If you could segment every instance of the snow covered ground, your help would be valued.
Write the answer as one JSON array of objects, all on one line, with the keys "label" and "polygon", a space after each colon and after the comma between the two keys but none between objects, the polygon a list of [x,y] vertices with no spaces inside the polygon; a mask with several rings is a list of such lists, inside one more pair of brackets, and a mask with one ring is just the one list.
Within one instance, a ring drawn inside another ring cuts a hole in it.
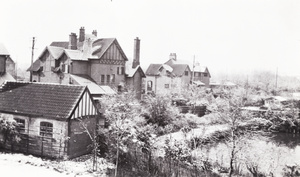
[{"label": "snow covered ground", "polygon": [[98,158],[97,172],[92,172],[92,161],[90,155],[80,157],[76,159],[63,161],[47,160],[29,155],[20,154],[16,153],[0,153],[0,176],[9,177],[54,177],[95,177],[93,176],[102,177],[106,177],[105,173],[108,168],[113,168],[113,166],[104,160],[106,159]]}]

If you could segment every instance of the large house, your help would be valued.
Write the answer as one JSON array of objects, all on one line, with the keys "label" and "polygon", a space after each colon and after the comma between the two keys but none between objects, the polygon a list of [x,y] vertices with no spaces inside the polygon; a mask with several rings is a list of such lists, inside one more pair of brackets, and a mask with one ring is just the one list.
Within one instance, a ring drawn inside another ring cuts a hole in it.
[{"label": "large house", "polygon": [[[147,93],[165,93],[176,90],[176,89],[180,90],[185,87],[186,87],[190,84],[191,78],[191,72],[190,68],[188,64],[150,64],[146,72],[146,76],[145,83],[146,86],[145,91]],[[169,56],[173,58],[173,55]]]},{"label": "large house", "polygon": [[[108,91],[115,90],[121,91],[127,88],[134,88],[137,97],[141,98],[142,78],[146,77],[140,66],[140,60],[139,56],[140,46],[140,39],[136,38],[135,42],[134,61],[131,66],[126,65],[128,59],[121,47],[116,38],[98,38],[96,29],[90,34],[86,34],[85,30],[82,26],[79,31],[79,38],[76,33],[71,33],[69,36],[69,41],[59,42],[53,42],[45,48],[38,58],[28,70],[32,73],[32,81],[41,82],[49,82],[65,84],[73,84],[86,85],[86,83],[78,82],[79,81],[88,80],[101,88],[97,90],[106,90],[101,86],[106,86],[106,88],[113,88]],[[97,95],[101,95],[100,91],[99,93],[94,93]]]},{"label": "large house", "polygon": [[0,89],[0,118],[14,120],[18,123],[19,130],[21,134],[21,142],[15,142],[10,138],[5,137],[0,131],[0,146],[11,150],[44,157],[59,158],[73,158],[90,152],[92,142],[87,133],[87,131],[92,134],[96,129],[97,125],[104,126],[104,120],[96,107],[89,91],[86,86],[82,86],[42,83],[23,82],[19,82],[7,81]]},{"label": "large house", "polygon": [[13,60],[11,58],[9,53],[3,44],[0,43],[0,85],[2,85],[6,80],[11,81],[15,81],[15,77],[14,79],[15,73],[15,64]]},{"label": "large house", "polygon": [[176,53],[171,53],[168,61],[163,64],[150,64],[146,71],[145,88],[145,93],[163,93],[179,90],[186,87],[191,83],[195,84],[199,86],[204,86],[209,87],[210,77],[211,77],[207,67],[201,67],[189,64],[190,63],[186,61],[178,60],[177,59]]},{"label": "large house", "polygon": [[209,87],[210,83],[210,80],[211,76],[209,71],[207,67],[205,66],[200,66],[200,64],[198,63],[191,63],[187,61],[183,60],[177,60],[176,53],[171,53],[170,55],[170,59],[164,64],[166,64],[171,66],[175,64],[187,64],[189,65],[192,72],[191,79],[191,81],[195,84],[199,86],[202,86]]}]

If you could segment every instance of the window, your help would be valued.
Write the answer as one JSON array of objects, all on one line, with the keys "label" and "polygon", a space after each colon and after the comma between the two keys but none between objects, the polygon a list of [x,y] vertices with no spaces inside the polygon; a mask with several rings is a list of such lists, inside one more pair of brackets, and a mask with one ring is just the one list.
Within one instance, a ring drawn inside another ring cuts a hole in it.
[{"label": "window", "polygon": [[52,137],[53,133],[53,124],[48,122],[41,122],[40,125],[40,136],[47,137]]},{"label": "window", "polygon": [[105,75],[101,75],[101,83],[104,84],[105,82]]},{"label": "window", "polygon": [[123,67],[121,67],[121,73],[122,75],[125,74],[125,68]]},{"label": "window", "polygon": [[152,81],[148,81],[147,84],[147,91],[152,91],[152,84],[153,86]]},{"label": "window", "polygon": [[20,133],[25,132],[25,120],[20,118],[15,118],[16,123],[18,124],[18,128],[19,132],[22,132]]},{"label": "window", "polygon": [[119,67],[117,67],[117,74],[119,75],[120,74],[119,71]]},{"label": "window", "polygon": [[185,71],[185,75],[188,76],[188,71]]},{"label": "window", "polygon": [[55,60],[55,68],[59,67],[60,65],[60,60],[56,59]]},{"label": "window", "polygon": [[111,77],[112,83],[115,83],[115,74],[112,74],[112,79]]},{"label": "window", "polygon": [[205,78],[206,77],[209,75],[206,73],[203,74]]},{"label": "window", "polygon": [[110,75],[107,75],[107,82],[109,85],[110,81]]},{"label": "window", "polygon": [[165,88],[169,88],[169,84],[165,84]]}]

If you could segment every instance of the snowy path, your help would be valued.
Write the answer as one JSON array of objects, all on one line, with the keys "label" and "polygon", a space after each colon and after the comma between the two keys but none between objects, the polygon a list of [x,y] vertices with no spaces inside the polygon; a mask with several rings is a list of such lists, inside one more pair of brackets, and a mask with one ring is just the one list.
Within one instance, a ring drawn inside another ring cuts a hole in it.
[{"label": "snowy path", "polygon": [[[0,158],[0,168],[1,176],[6,177],[51,177],[71,177],[71,175],[62,174],[52,169],[48,169],[45,167],[34,166],[13,161],[3,160],[5,159]],[[73,177],[74,175],[74,174],[72,175]]]}]

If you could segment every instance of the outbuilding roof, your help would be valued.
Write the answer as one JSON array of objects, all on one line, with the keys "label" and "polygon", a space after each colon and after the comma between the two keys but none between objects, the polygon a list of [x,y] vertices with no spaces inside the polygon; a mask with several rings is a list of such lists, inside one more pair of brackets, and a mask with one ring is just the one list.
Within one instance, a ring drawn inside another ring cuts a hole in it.
[{"label": "outbuilding roof", "polygon": [[73,110],[80,99],[82,94],[85,92],[86,87],[84,86],[65,85],[57,84],[34,83],[28,82],[14,82],[8,81],[1,87],[0,92],[0,112],[6,113],[26,115],[33,116],[37,116],[45,118],[56,119],[66,119],[70,117]]},{"label": "outbuilding roof", "polygon": [[8,51],[4,45],[5,44],[0,43],[0,55],[10,55]]}]

